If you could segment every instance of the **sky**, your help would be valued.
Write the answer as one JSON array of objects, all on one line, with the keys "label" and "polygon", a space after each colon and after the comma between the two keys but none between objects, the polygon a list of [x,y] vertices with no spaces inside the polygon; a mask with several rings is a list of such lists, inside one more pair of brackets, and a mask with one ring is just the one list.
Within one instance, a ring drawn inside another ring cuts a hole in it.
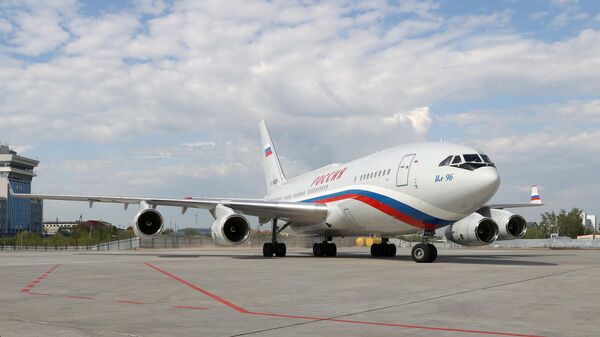
[{"label": "sky", "polygon": [[[157,197],[264,197],[265,191],[257,122],[266,120],[286,174],[291,177],[333,162],[343,162],[396,145],[424,141],[444,141],[470,145],[488,153],[497,166],[503,183],[492,202],[528,202],[530,184],[538,184],[546,207],[521,211],[528,221],[538,221],[540,212],[578,207],[590,213],[600,214],[598,169],[600,162],[600,2],[559,0],[503,1],[219,1],[188,1],[136,0],[132,1],[4,0],[0,2],[0,140],[24,155],[41,160],[32,190],[40,193],[122,195]],[[136,211],[135,206],[126,211],[119,205],[94,205],[46,201],[44,219],[101,219],[125,226],[130,223]],[[208,227],[211,222],[208,212],[161,208],[168,225]]]}]

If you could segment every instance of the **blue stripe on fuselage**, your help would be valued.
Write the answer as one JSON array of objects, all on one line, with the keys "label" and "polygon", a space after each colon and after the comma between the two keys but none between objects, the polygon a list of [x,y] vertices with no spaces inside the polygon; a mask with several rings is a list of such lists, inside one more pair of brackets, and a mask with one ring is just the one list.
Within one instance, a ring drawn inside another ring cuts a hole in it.
[{"label": "blue stripe on fuselage", "polygon": [[432,216],[397,200],[381,194],[365,190],[353,189],[330,194],[304,200],[302,201],[305,202],[318,203],[319,201],[334,198],[342,198],[346,195],[360,195],[375,200],[392,208],[412,218],[425,223],[439,227],[443,227],[454,223],[455,221],[446,220]]}]

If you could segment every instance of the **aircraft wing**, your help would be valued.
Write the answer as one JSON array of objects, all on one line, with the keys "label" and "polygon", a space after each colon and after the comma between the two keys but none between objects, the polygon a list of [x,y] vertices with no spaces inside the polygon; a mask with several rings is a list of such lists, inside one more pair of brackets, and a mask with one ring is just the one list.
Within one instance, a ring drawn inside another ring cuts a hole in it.
[{"label": "aircraft wing", "polygon": [[302,202],[292,202],[270,201],[258,199],[195,198],[175,199],[109,196],[58,195],[42,194],[23,194],[13,193],[9,186],[10,193],[18,198],[88,202],[91,208],[95,202],[124,204],[126,210],[129,204],[139,204],[143,202],[154,208],[157,206],[170,206],[182,208],[182,214],[189,208],[195,208],[211,210],[216,208],[219,204],[230,208],[237,212],[247,215],[259,217],[263,223],[274,218],[297,223],[318,223],[324,221],[327,216],[327,205]]},{"label": "aircraft wing", "polygon": [[544,205],[538,192],[538,187],[535,185],[531,187],[531,198],[529,203],[513,203],[497,204],[493,204],[486,206],[493,209],[515,208],[530,207],[536,207]]}]

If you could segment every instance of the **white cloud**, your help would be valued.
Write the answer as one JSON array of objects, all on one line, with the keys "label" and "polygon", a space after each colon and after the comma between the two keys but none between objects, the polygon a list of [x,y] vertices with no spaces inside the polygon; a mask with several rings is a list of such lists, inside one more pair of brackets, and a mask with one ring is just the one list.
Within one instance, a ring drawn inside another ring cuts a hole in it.
[{"label": "white cloud", "polygon": [[[516,31],[511,10],[483,15],[441,16],[436,3],[411,1],[394,4],[383,1],[340,3],[247,2],[197,1],[137,1],[131,8],[85,16],[74,2],[18,5],[14,17],[0,19],[0,31],[7,32],[11,44],[0,49],[1,135],[12,143],[35,144],[70,141],[79,146],[128,146],[132,143],[148,145],[124,155],[80,166],[85,170],[72,173],[76,178],[53,176],[57,183],[53,187],[62,187],[60,181],[74,181],[71,186],[90,186],[108,192],[123,187],[143,194],[154,189],[176,193],[184,193],[175,186],[189,176],[193,181],[182,186],[208,186],[200,192],[212,193],[230,187],[232,194],[249,192],[262,188],[255,124],[264,117],[269,122],[286,170],[295,174],[335,160],[342,161],[389,146],[426,139],[432,128],[457,127],[455,139],[480,145],[497,158],[509,158],[514,149],[523,161],[528,150],[546,154],[572,147],[597,152],[592,145],[599,133],[575,123],[598,122],[598,103],[595,99],[522,107],[502,113],[489,108],[443,115],[443,105],[459,102],[482,102],[499,97],[547,97],[547,102],[570,100],[574,97],[596,97],[600,89],[600,31],[591,28],[550,43]],[[85,178],[84,173],[102,175],[103,168],[115,170],[114,184]],[[48,54],[43,60],[25,61],[7,52],[7,48],[28,55]],[[252,181],[223,187],[215,184],[241,176]],[[565,20],[581,20],[581,12],[564,8]],[[48,167],[39,169],[47,176],[52,175]],[[408,17],[397,22],[391,16]]]},{"label": "white cloud", "polygon": [[398,112],[390,116],[382,118],[384,124],[392,125],[403,124],[408,122],[414,129],[418,134],[425,134],[432,122],[429,111],[429,107],[420,107],[412,110],[407,113]]}]

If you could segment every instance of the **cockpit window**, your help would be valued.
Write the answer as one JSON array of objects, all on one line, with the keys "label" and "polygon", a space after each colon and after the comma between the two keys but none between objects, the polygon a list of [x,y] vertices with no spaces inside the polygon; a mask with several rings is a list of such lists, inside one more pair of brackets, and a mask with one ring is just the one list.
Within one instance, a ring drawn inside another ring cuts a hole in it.
[{"label": "cockpit window", "polygon": [[488,166],[495,167],[494,163],[490,160],[488,156],[484,154],[464,154],[460,155],[449,156],[440,162],[439,166],[450,166],[464,169],[472,171],[478,168]]},{"label": "cockpit window", "polygon": [[445,166],[449,165],[453,157],[454,156],[450,155],[441,162],[440,162],[439,166]]},{"label": "cockpit window", "polygon": [[463,155],[465,162],[470,163],[479,163],[483,162],[479,155],[475,154],[465,154]]}]

